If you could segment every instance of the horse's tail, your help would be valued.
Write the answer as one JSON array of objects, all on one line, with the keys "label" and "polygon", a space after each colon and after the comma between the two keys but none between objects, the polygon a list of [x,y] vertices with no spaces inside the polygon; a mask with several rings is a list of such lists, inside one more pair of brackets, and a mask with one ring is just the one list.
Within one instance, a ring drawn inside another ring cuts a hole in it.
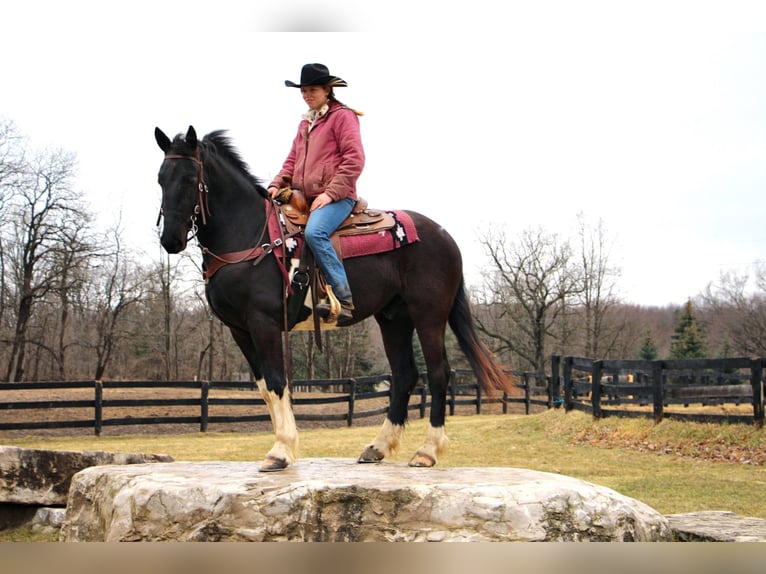
[{"label": "horse's tail", "polygon": [[467,357],[472,369],[484,390],[489,393],[496,391],[503,391],[512,395],[519,394],[519,388],[514,386],[510,377],[497,362],[492,353],[478,337],[465,288],[463,278],[461,282],[448,318],[449,324],[457,339],[460,348]]}]

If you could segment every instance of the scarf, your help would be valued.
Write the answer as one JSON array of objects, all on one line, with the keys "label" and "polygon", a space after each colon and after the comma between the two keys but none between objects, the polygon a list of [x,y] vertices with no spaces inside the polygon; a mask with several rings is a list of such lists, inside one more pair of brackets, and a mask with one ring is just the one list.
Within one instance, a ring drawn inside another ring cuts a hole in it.
[{"label": "scarf", "polygon": [[303,114],[302,118],[308,121],[309,125],[309,132],[313,127],[313,126],[317,120],[324,116],[328,112],[329,108],[329,104],[325,104],[318,110],[310,109],[305,113]]}]

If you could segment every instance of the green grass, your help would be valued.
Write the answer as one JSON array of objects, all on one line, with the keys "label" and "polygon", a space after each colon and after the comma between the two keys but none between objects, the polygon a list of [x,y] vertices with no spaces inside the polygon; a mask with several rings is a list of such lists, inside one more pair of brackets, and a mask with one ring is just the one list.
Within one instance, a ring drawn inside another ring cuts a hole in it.
[{"label": "green grass", "polygon": [[[611,488],[625,495],[642,501],[664,514],[712,510],[728,510],[744,516],[766,518],[766,468],[762,462],[766,456],[766,433],[748,425],[707,424],[665,421],[658,425],[647,419],[619,419],[615,417],[597,420],[583,413],[553,410],[535,415],[482,415],[450,417],[446,423],[451,446],[438,463],[445,467],[488,466],[519,467],[567,475]],[[273,444],[272,433],[200,433],[181,435],[132,435],[122,436],[0,439],[5,444],[28,448],[168,453],[179,461],[225,460],[230,461],[256,461],[261,459]],[[301,432],[301,457],[332,457],[355,458],[376,433],[375,427],[334,428]],[[392,460],[405,464],[425,436],[427,422],[419,419],[408,424],[402,447]]]}]

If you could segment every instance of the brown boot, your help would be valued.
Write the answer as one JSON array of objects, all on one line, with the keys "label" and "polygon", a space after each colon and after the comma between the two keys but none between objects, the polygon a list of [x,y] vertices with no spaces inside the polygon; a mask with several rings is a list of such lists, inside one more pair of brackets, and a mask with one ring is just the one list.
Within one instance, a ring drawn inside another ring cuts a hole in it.
[{"label": "brown boot", "polygon": [[[353,317],[354,306],[352,302],[340,301],[341,308],[336,321],[350,321]],[[323,303],[316,304],[315,311],[319,317],[325,319],[329,317],[331,310],[330,303]]]},{"label": "brown boot", "polygon": [[342,322],[349,321],[353,319],[353,314],[354,306],[351,301],[341,301],[341,310],[337,319],[339,323]]}]

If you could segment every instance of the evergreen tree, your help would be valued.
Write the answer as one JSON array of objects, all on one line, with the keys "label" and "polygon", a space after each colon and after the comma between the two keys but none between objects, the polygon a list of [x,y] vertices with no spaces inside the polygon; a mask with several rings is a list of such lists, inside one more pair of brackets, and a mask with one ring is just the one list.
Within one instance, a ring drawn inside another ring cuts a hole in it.
[{"label": "evergreen tree", "polygon": [[655,342],[652,336],[651,332],[647,332],[646,337],[644,341],[642,346],[639,351],[639,358],[643,360],[655,360],[658,356],[658,350]]},{"label": "evergreen tree", "polygon": [[704,334],[702,328],[694,315],[692,301],[689,299],[680,312],[676,312],[676,324],[670,348],[670,358],[677,359],[704,358],[706,355],[706,348],[704,340]]}]

